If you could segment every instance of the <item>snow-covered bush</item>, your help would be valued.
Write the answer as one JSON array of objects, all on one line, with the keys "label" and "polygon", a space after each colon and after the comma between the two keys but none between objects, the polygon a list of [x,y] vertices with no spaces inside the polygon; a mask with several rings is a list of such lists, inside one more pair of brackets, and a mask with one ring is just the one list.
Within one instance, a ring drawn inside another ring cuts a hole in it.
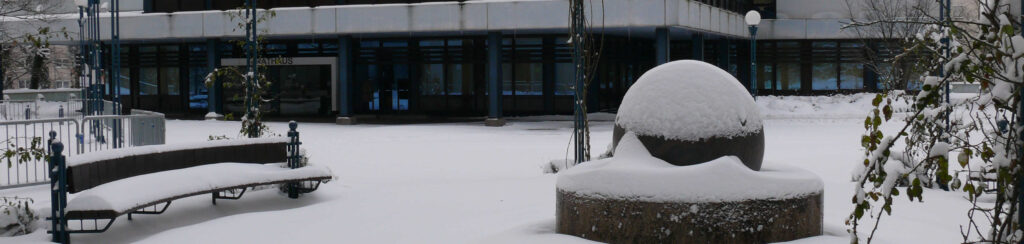
[{"label": "snow-covered bush", "polygon": [[[1018,221],[1020,197],[1024,192],[1017,185],[1024,180],[1024,168],[1020,153],[1024,148],[1021,134],[1024,130],[1024,121],[1020,120],[1024,81],[1024,38],[1020,34],[1020,23],[1010,20],[1016,18],[1007,11],[1009,4],[1006,0],[974,0],[981,10],[977,19],[959,18],[952,20],[933,15],[930,9],[909,9],[905,11],[922,11],[927,18],[911,19],[884,19],[855,24],[868,25],[880,23],[922,25],[919,33],[907,38],[908,43],[902,50],[918,56],[915,62],[928,68],[932,74],[924,77],[921,92],[912,97],[911,115],[897,122],[899,131],[886,135],[882,126],[893,118],[893,93],[878,94],[872,102],[875,108],[864,122],[866,133],[860,139],[866,155],[854,172],[855,189],[852,201],[855,207],[847,219],[852,243],[860,242],[858,228],[863,217],[874,218],[874,224],[865,241],[871,242],[882,216],[893,213],[893,197],[901,195],[899,181],[908,179],[902,193],[912,201],[923,201],[924,188],[932,185],[945,189],[963,191],[971,205],[964,209],[967,217],[960,229],[964,243],[1019,243],[1022,238],[1021,225]],[[980,84],[981,91],[974,96],[957,102],[949,102],[944,91],[951,81]],[[960,181],[953,172],[957,165],[972,175],[990,175],[992,179]],[[991,190],[994,197],[979,201],[985,187]],[[893,149],[901,143],[904,148],[900,150]],[[905,58],[909,55],[897,55],[896,59]]]},{"label": "snow-covered bush", "polygon": [[36,225],[39,218],[29,206],[34,202],[32,198],[8,197],[0,197],[0,236],[14,236],[27,234],[35,230]]}]

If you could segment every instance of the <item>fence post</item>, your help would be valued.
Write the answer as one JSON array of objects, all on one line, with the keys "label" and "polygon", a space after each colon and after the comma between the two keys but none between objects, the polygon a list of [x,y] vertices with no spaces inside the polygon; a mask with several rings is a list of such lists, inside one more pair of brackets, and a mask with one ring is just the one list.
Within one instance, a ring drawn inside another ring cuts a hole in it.
[{"label": "fence post", "polygon": [[[293,169],[298,168],[301,160],[301,156],[299,153],[299,146],[302,144],[299,140],[299,133],[296,129],[298,124],[294,121],[289,121],[289,127],[290,129],[288,133],[289,141],[286,147],[287,149],[287,163],[289,167]],[[298,182],[290,182],[288,188],[288,194],[289,198],[298,198]]]},{"label": "fence post", "polygon": [[50,189],[51,193],[51,225],[52,241],[65,244],[70,242],[67,230],[67,222],[65,216],[65,209],[67,204],[66,173],[65,157],[62,155],[63,149],[63,145],[59,140],[55,139],[56,132],[50,131],[52,145],[49,145],[52,153],[49,159],[49,173],[51,185]]}]

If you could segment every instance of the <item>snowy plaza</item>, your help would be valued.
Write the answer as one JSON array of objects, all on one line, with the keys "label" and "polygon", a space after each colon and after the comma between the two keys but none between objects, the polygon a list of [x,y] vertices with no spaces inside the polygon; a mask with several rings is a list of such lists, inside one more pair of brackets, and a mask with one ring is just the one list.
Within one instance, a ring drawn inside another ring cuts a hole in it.
[{"label": "snowy plaza", "polygon": [[[209,197],[197,196],[176,201],[163,215],[137,216],[135,220],[116,222],[107,233],[74,235],[76,243],[333,243],[590,243],[584,239],[554,233],[555,174],[544,174],[543,167],[549,160],[566,157],[572,122],[562,118],[525,118],[512,120],[509,126],[497,128],[485,127],[480,123],[339,126],[322,123],[300,123],[299,128],[312,163],[330,167],[337,178],[317,191],[297,199],[289,199],[272,190],[259,191],[237,201],[210,206]],[[857,139],[863,132],[863,114],[869,105],[869,94],[838,99],[760,99],[765,113],[766,146],[764,166],[791,166],[803,168],[820,176],[825,182],[824,236],[798,240],[793,243],[849,243],[844,222],[852,207],[849,203],[852,195],[851,172],[863,153]],[[960,193],[926,189],[924,203],[912,203],[898,197],[894,207],[900,214],[885,219],[879,243],[939,243],[960,238],[959,224],[965,217],[962,209],[969,205]],[[237,122],[169,120],[167,144],[207,141],[210,135],[232,135],[237,133]],[[46,186],[1,190],[2,194],[36,198],[35,206],[45,209],[49,205]],[[611,142],[611,120],[593,122],[593,144],[602,149]],[[39,230],[28,236],[0,239],[4,243],[46,242],[50,236]],[[280,133],[287,130],[286,123],[271,123],[271,130]]]},{"label": "snowy plaza", "polygon": [[735,244],[754,243],[909,243],[1024,244],[1024,0],[127,0],[0,0],[0,244],[7,243],[612,243]]}]

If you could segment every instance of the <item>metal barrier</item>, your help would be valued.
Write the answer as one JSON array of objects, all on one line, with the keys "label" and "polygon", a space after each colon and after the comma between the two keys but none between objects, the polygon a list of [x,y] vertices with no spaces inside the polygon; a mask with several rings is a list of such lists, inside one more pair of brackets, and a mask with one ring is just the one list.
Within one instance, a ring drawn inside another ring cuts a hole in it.
[{"label": "metal barrier", "polygon": [[[75,141],[75,135],[80,134],[80,122],[74,119],[66,118],[64,119],[49,119],[14,121],[6,121],[0,122],[0,133],[4,133],[6,139],[1,147],[6,152],[14,151],[19,148],[28,149],[35,147],[41,149],[48,150],[49,131],[57,132],[57,140],[69,142]],[[18,163],[17,158],[8,158],[1,162],[5,165],[0,168],[0,177],[6,177],[0,181],[0,188],[47,182],[46,161],[30,159],[26,162]],[[70,149],[64,153],[69,156],[80,154],[82,150]]]},{"label": "metal barrier", "polygon": [[[70,158],[81,154],[124,147],[165,144],[165,119],[163,114],[140,110],[133,110],[133,115],[103,115],[72,118],[23,120],[17,121],[0,121],[0,131],[7,139],[0,148],[10,151],[20,148],[32,148],[33,144],[38,148],[49,149],[49,131],[56,131],[56,140],[63,142],[65,146],[64,155]],[[8,165],[6,160],[2,161],[8,167],[0,167],[0,177],[7,177],[0,179],[0,189],[45,183],[49,181],[46,170],[46,161],[32,159],[19,164],[13,157]]]},{"label": "metal barrier", "polygon": [[[87,105],[88,101],[81,99],[70,99],[66,101],[23,100],[8,100],[0,100],[0,119],[7,121],[60,118],[79,117],[84,115],[83,107]],[[113,111],[113,104],[109,101],[101,100],[102,102],[97,101],[95,104],[102,104],[99,110],[102,115],[110,115]]]}]

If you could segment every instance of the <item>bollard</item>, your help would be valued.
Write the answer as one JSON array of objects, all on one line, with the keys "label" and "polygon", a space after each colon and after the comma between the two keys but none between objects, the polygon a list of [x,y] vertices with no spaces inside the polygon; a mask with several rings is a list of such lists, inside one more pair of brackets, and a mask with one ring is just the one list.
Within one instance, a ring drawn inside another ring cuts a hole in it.
[{"label": "bollard", "polygon": [[50,141],[54,143],[49,146],[52,153],[49,159],[49,173],[51,185],[50,189],[51,193],[51,217],[48,219],[51,220],[51,227],[52,241],[60,243],[70,243],[69,234],[67,231],[67,221],[65,217],[65,209],[67,205],[66,171],[65,158],[62,154],[63,150],[63,145],[59,140],[55,139],[56,133],[51,131],[51,137]]},{"label": "bollard", "polygon": [[[302,144],[299,140],[299,133],[296,129],[298,124],[294,121],[289,121],[289,127],[290,129],[287,135],[289,137],[289,141],[286,147],[287,149],[287,161],[288,167],[293,169],[298,168],[302,157],[299,153],[299,146]],[[299,182],[292,182],[288,184],[288,196],[293,199],[298,198],[298,192]]]}]

